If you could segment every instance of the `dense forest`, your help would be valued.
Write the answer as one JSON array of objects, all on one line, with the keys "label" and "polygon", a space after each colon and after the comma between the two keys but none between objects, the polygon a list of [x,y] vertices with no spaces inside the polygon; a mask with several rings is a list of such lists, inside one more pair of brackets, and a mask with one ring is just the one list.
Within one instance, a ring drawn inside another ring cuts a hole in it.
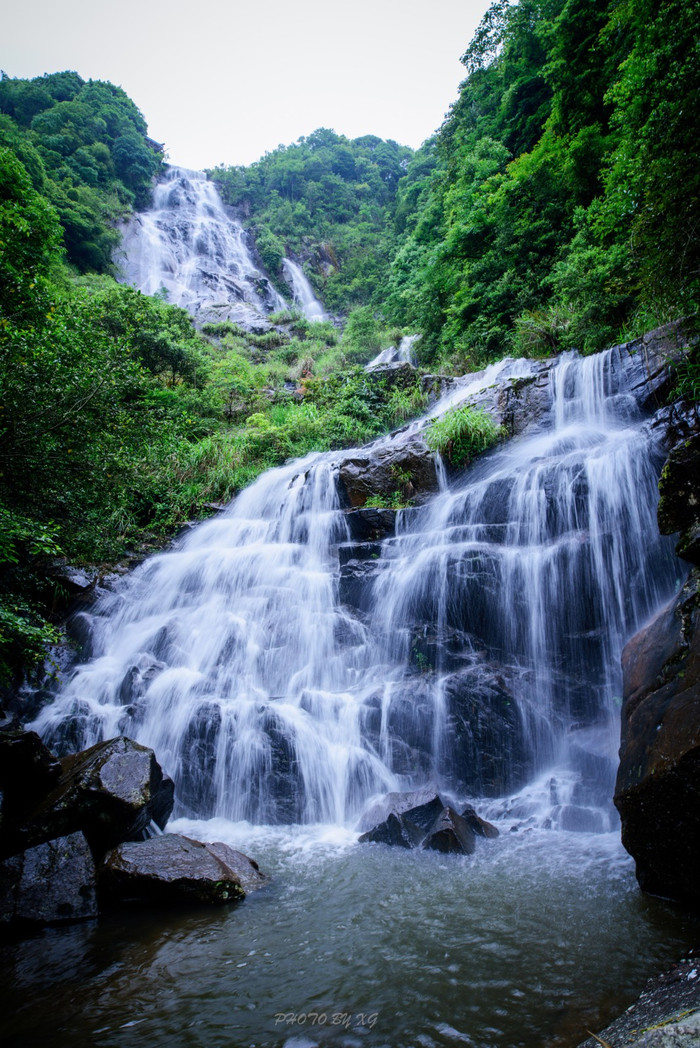
[{"label": "dense forest", "polygon": [[[122,219],[146,205],[164,159],[139,110],[120,88],[67,71],[27,80],[1,77],[0,89],[0,671],[6,684],[43,657],[66,599],[60,563],[108,563],[158,542],[287,457],[366,441],[422,409],[421,386],[391,387],[363,371],[362,364],[406,333],[420,333],[420,365],[460,374],[508,354],[543,355],[574,347],[586,353],[676,317],[696,314],[699,294],[700,178],[697,155],[700,72],[700,11],[677,0],[495,0],[463,55],[466,77],[442,127],[417,152],[371,135],[352,140],[326,128],[267,154],[254,165],[212,170],[224,199],[247,225],[271,279],[283,286],[282,258],[298,258],[336,323],[311,324],[295,313],[272,316],[269,332],[254,335],[229,323],[196,329],[186,311],[117,283],[112,261]],[[679,384],[697,399],[698,363],[691,361]]]}]

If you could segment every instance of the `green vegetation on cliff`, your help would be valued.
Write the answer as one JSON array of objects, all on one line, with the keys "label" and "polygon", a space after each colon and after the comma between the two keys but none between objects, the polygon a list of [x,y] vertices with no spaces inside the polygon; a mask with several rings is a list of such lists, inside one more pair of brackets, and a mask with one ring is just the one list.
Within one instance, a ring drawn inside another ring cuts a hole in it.
[{"label": "green vegetation on cliff", "polygon": [[290,254],[306,260],[305,272],[329,311],[346,313],[355,306],[380,303],[382,281],[389,265],[392,246],[392,219],[397,187],[412,154],[412,150],[369,134],[352,140],[323,127],[289,146],[280,146],[249,167],[220,167],[210,172],[226,202],[234,206],[251,227],[264,264],[277,283],[283,281],[282,258]]},{"label": "green vegetation on cliff", "polygon": [[403,179],[398,189],[395,253],[384,310],[389,319],[423,331],[423,358],[461,370],[510,353],[546,353],[574,346],[587,351],[698,308],[700,269],[700,168],[697,163],[700,90],[700,10],[677,0],[495,0],[462,59],[469,74],[435,143],[423,150],[425,163],[432,156],[434,170],[416,184]]}]

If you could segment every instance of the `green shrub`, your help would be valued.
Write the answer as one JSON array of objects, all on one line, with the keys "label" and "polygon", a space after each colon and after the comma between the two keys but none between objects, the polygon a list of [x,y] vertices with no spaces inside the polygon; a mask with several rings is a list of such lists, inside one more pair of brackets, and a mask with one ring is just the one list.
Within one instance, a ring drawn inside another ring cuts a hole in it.
[{"label": "green shrub", "polygon": [[447,458],[451,465],[458,467],[464,467],[476,456],[484,452],[495,444],[505,435],[503,427],[499,427],[487,412],[465,406],[452,409],[440,418],[432,422],[425,432],[425,438],[429,448]]}]

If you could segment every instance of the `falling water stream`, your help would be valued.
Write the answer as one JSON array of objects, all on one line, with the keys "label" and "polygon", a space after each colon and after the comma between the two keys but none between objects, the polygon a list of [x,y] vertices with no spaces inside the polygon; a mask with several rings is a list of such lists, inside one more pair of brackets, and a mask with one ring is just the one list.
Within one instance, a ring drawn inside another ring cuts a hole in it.
[{"label": "falling water stream", "polygon": [[[563,356],[549,370],[548,409],[530,429],[455,476],[438,464],[439,490],[420,505],[398,512],[393,530],[380,542],[358,538],[339,483],[339,466],[352,452],[316,454],[266,473],[223,512],[112,585],[75,623],[83,642],[82,659],[34,724],[50,745],[66,752],[122,732],[152,747],[176,785],[177,805],[170,828],[206,840],[223,840],[255,857],[272,882],[234,908],[213,912],[124,914],[88,925],[46,930],[33,939],[0,947],[6,973],[0,989],[3,1044],[145,1048],[315,1048],[422,1048],[468,1045],[478,1048],[570,1048],[632,1001],[650,974],[676,958],[699,928],[670,905],[639,895],[611,802],[619,731],[620,653],[625,640],[673,594],[682,571],[654,519],[661,454],[631,390],[624,349],[589,357]],[[502,831],[467,857],[358,844],[357,819],[376,794],[428,785],[456,804],[467,800]],[[191,186],[206,197],[209,184],[177,170],[160,186],[150,221],[160,238],[156,282],[187,304],[191,284],[168,252],[207,233],[192,226]],[[453,386],[432,416],[495,385],[533,378],[534,364],[507,360]],[[239,299],[253,313],[267,308],[258,277],[241,263],[236,279],[253,290]],[[376,446],[417,438],[426,418]],[[173,193],[180,224],[158,214]]]},{"label": "falling water stream", "polygon": [[[243,226],[224,205],[215,185],[205,174],[173,166],[166,168],[165,177],[155,185],[153,204],[149,210],[135,214],[123,228],[122,245],[116,261],[123,281],[150,295],[164,293],[168,301],[188,309],[199,323],[230,320],[249,328],[268,326],[267,315],[287,307],[287,303],[255,260]],[[293,291],[294,304],[312,321],[325,320],[326,316],[300,266],[289,259],[284,259],[283,269]]]}]

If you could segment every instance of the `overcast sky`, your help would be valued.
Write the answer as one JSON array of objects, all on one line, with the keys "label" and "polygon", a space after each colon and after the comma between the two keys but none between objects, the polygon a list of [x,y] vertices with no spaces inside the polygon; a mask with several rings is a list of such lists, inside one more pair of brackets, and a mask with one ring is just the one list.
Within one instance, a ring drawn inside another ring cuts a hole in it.
[{"label": "overcast sky", "polygon": [[324,125],[350,137],[372,133],[416,148],[440,126],[466,72],[459,61],[490,0],[340,0],[188,0],[18,0],[4,5],[0,31],[0,66],[8,76],[27,78],[72,68],[85,79],[105,79],[122,86],[147,119],[150,135],[165,146],[171,163],[198,169],[224,164],[249,164],[280,144],[288,144]]}]

